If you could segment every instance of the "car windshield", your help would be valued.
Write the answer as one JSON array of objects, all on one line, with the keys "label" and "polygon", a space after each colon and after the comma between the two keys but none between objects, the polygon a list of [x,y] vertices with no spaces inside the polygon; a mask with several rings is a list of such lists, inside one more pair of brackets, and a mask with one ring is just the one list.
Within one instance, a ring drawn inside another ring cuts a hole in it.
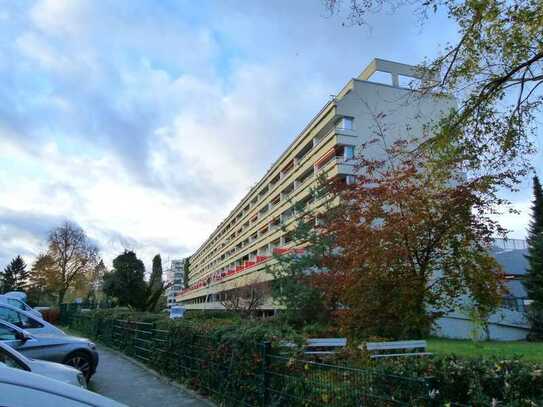
[{"label": "car windshield", "polygon": [[7,303],[8,301],[8,304],[22,310],[25,310],[26,308],[24,303],[17,299],[13,298],[8,298]]},{"label": "car windshield", "polygon": [[12,341],[17,339],[16,332],[15,330],[7,326],[0,324],[0,341]]}]

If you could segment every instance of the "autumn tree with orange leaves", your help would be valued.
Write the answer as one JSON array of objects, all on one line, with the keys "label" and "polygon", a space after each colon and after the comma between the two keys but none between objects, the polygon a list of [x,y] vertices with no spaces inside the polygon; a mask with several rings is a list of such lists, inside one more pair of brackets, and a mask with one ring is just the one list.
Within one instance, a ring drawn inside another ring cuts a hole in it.
[{"label": "autumn tree with orange leaves", "polygon": [[[470,180],[459,166],[434,162],[429,151],[412,151],[415,142],[398,141],[388,146],[385,136],[381,135],[362,147],[359,151],[373,151],[372,156],[381,158],[356,157],[356,180],[348,185],[337,180],[325,181],[315,193],[315,199],[326,197],[327,202],[339,202],[315,213],[306,212],[301,215],[299,228],[304,234],[304,245],[308,245],[305,256],[281,260],[283,286],[289,277],[288,265],[319,264],[293,275],[299,285],[306,284],[317,294],[345,335],[356,338],[375,336],[390,338],[408,338],[428,335],[436,319],[466,303],[477,309],[478,315],[487,316],[499,305],[502,289],[500,268],[488,251],[493,236],[504,231],[488,216],[501,201],[487,186],[485,176]],[[383,154],[374,154],[379,148]]]}]

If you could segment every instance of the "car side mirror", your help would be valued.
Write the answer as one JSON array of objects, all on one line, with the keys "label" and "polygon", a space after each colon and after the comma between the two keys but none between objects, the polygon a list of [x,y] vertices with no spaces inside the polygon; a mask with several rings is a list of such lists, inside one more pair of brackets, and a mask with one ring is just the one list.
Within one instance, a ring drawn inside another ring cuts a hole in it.
[{"label": "car side mirror", "polygon": [[16,339],[21,341],[24,342],[28,341],[31,337],[27,334],[25,332],[21,332],[17,331],[15,335]]}]

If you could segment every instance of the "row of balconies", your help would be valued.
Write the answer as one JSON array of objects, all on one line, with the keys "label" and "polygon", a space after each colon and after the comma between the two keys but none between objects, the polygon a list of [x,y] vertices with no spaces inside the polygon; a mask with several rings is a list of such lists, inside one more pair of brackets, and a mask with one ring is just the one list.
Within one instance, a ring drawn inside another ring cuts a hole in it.
[{"label": "row of balconies", "polygon": [[[229,268],[225,268],[217,271],[211,275],[206,276],[197,281],[190,287],[183,290],[180,294],[184,294],[209,285],[253,268],[271,259],[271,255],[255,255],[254,257],[247,260],[238,265],[233,266]],[[273,247],[270,252],[275,255],[283,255],[293,251],[297,253],[303,253],[305,249],[301,248],[281,247],[278,245],[273,245],[271,244],[268,246]]]},{"label": "row of balconies", "polygon": [[[232,249],[205,266],[205,269],[199,270],[200,274],[210,270],[216,265],[216,262],[220,262],[232,256],[246,245],[255,241],[265,235],[270,231],[278,229],[285,220],[292,216],[292,209],[289,208],[276,218],[272,218],[264,227],[256,232],[256,236],[252,235],[239,243]],[[354,146],[335,146],[325,154],[315,163],[314,167],[318,173],[323,170],[330,162],[335,163],[342,163],[350,159],[354,156]],[[312,171],[301,176],[287,187],[288,193],[281,192],[275,199],[259,211],[259,214],[264,214],[271,210],[284,200],[288,199],[290,195],[298,190],[308,179],[312,178],[314,172]],[[240,228],[233,237],[227,239],[222,247],[239,236],[243,234],[244,230],[248,228],[259,220],[258,213],[250,221],[248,226]],[[340,152],[341,156],[337,155]]]},{"label": "row of balconies", "polygon": [[[245,247],[245,242],[252,243],[263,238],[269,234],[267,233],[280,229],[281,225],[294,215],[292,208],[288,208],[277,218],[272,218],[270,222],[256,232],[256,237],[254,233],[245,240],[239,243],[233,248],[228,251],[222,256],[215,260],[221,262],[235,255],[237,252]],[[312,173],[302,179],[304,180],[298,183],[295,188],[291,189],[289,194],[286,198],[288,199],[289,195],[294,195],[297,191],[306,185],[313,177]],[[200,274],[204,274],[212,269],[217,263],[212,262],[205,266],[205,269],[198,269],[195,264],[194,274],[191,269],[191,276],[196,276]]]},{"label": "row of balconies", "polygon": [[[272,254],[281,255],[289,252],[293,250],[297,252],[303,252],[303,248],[297,249],[288,246],[293,242],[289,234],[285,234],[272,242],[240,258],[234,262],[218,270],[214,274],[204,276],[192,284],[190,288],[185,289],[182,293],[186,293],[209,285],[213,282],[217,282],[252,268],[270,260]],[[311,201],[318,203],[323,197],[316,197]],[[316,223],[319,221],[316,217]],[[306,204],[310,202],[309,200]]]},{"label": "row of balconies", "polygon": [[[266,196],[268,192],[296,166],[300,164],[309,153],[323,140],[334,131],[325,135],[319,135],[315,137],[301,149],[293,159],[287,163],[279,173],[275,177],[271,179],[269,184],[264,187],[241,211],[235,218],[231,220],[224,230],[217,235],[211,238],[210,244],[217,243],[222,236],[232,227],[253,207]],[[343,117],[336,124],[336,129],[345,131],[352,132],[353,128],[353,118]],[[197,253],[192,259],[197,262],[203,252]],[[199,251],[210,243],[205,242]],[[222,224],[216,229],[218,230],[223,226]],[[212,256],[211,252],[208,256]]]},{"label": "row of balconies", "polygon": [[[237,259],[231,263],[222,267],[220,270],[223,270],[233,268],[237,268],[243,265],[244,261],[251,261],[256,259],[260,256],[269,256],[278,247],[290,244],[291,240],[289,232],[270,243],[259,248],[252,252],[242,256],[241,253],[237,254]],[[268,234],[281,228],[281,226],[286,226],[289,220],[297,214],[290,209],[290,213],[285,218],[282,224],[277,224],[272,228],[268,229],[267,233],[263,234],[246,248],[243,247],[238,250],[232,249],[230,257],[241,251],[247,250],[252,247],[261,240],[268,238]],[[310,194],[301,200],[304,206],[308,205],[311,202],[321,199]],[[191,276],[196,277],[201,273],[191,273]],[[205,274],[203,278],[207,278],[207,270]]]}]

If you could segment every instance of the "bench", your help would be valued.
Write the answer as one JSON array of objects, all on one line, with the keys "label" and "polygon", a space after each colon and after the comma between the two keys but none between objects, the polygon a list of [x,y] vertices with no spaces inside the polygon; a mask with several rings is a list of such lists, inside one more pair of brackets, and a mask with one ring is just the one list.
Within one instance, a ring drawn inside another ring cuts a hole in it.
[{"label": "bench", "polygon": [[368,352],[385,352],[371,355],[372,360],[373,359],[389,357],[414,356],[427,356],[433,354],[426,351],[427,347],[427,344],[425,340],[412,340],[408,341],[378,342],[369,342],[364,345]]},{"label": "bench", "polygon": [[[323,355],[332,354],[339,349],[345,347],[347,343],[347,338],[313,338],[311,339],[307,339],[305,346],[304,354],[313,355]],[[286,342],[282,342],[280,346],[285,347],[292,348],[296,346],[294,343]]]},{"label": "bench", "polygon": [[[335,353],[338,349],[343,348],[347,345],[347,338],[315,338],[313,339],[308,339],[306,343],[306,349],[304,352],[305,354],[316,355],[320,355],[331,354]],[[318,350],[313,350],[315,349],[320,349]],[[319,350],[321,349],[326,349],[324,350]]]}]

